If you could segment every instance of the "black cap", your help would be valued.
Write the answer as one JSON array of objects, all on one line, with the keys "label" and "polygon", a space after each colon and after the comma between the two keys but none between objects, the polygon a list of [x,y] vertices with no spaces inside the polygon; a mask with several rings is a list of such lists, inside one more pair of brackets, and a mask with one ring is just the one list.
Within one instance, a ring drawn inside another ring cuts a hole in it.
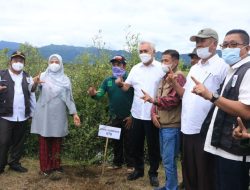
[{"label": "black cap", "polygon": [[11,59],[15,57],[20,57],[24,59],[25,61],[25,54],[19,51],[16,51],[11,54]]},{"label": "black cap", "polygon": [[125,57],[124,57],[120,55],[116,55],[118,56],[114,56],[110,61],[111,63],[116,62],[123,63],[121,64],[126,64],[126,60]]}]

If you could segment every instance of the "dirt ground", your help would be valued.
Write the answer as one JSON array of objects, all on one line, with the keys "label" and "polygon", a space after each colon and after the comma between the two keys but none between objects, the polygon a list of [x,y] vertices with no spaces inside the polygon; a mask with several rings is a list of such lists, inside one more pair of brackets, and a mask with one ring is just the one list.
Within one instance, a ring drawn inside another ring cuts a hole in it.
[{"label": "dirt ground", "polygon": [[[101,174],[102,166],[91,166],[85,167],[75,164],[71,164],[63,163],[64,172],[63,174],[48,176],[41,176],[39,173],[39,165],[38,160],[31,159],[27,159],[22,160],[22,165],[28,168],[29,170],[28,172],[23,174],[17,173],[6,168],[4,173],[0,177],[0,190],[52,190],[57,190],[61,189],[66,190],[151,190],[154,188],[149,185],[149,179],[147,173],[147,168],[145,169],[145,173],[144,177],[139,179],[135,181],[126,181],[127,174],[126,167],[119,169],[115,170],[105,169],[105,173],[102,177]],[[164,172],[162,167],[160,167],[159,172],[159,176],[160,186],[164,185]]]}]

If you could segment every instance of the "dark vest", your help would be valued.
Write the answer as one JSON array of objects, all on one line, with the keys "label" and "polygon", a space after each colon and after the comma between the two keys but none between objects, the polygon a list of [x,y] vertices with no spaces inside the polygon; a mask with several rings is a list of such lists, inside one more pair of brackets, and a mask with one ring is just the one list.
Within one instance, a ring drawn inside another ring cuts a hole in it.
[{"label": "dark vest", "polygon": [[[15,84],[10,75],[8,70],[0,70],[0,74],[1,80],[0,85],[2,86],[6,86],[7,88],[2,91],[0,91],[0,116],[11,117],[13,114],[13,108],[14,92],[14,88]],[[27,80],[28,77],[29,79],[29,75],[25,72],[23,72],[22,87],[24,96],[25,108],[25,117],[29,117],[31,112],[30,107],[30,92],[28,88],[29,84]]]},{"label": "dark vest", "polygon": [[[233,127],[233,126],[237,126],[237,116],[232,116],[220,109],[219,108],[215,119],[213,131],[212,136],[211,145],[222,149],[230,153],[237,155],[243,156],[250,155],[250,146],[249,139],[243,140],[236,140],[236,139],[232,137]],[[243,78],[246,72],[250,67],[250,62],[248,62],[239,67],[227,84],[223,92],[222,96],[228,99],[238,101],[239,91],[240,86]],[[201,134],[205,134],[207,130],[210,123],[214,107],[210,110],[210,111],[202,126]],[[246,128],[250,128],[250,121],[247,121],[243,120],[244,124],[245,124]],[[237,80],[235,83],[235,76],[237,76]],[[221,89],[222,87],[224,85],[221,85]],[[231,85],[234,84],[236,85]]]}]

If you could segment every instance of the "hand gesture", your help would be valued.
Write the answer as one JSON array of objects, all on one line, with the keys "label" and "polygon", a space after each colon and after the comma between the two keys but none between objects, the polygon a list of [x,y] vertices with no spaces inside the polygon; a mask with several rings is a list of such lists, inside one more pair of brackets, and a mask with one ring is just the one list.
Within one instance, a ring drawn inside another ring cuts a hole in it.
[{"label": "hand gesture", "polygon": [[35,76],[33,79],[34,84],[37,85],[45,82],[41,80],[40,79],[41,71],[38,76],[37,74],[36,78]]},{"label": "hand gesture", "polygon": [[116,85],[119,86],[123,86],[123,84],[124,82],[122,77],[118,77],[115,81]]},{"label": "hand gesture", "polygon": [[154,101],[152,97],[147,93],[143,90],[141,88],[141,90],[144,95],[141,97],[140,98],[144,100],[144,104],[146,102],[153,103]]},{"label": "hand gesture", "polygon": [[155,127],[160,128],[160,124],[159,119],[160,119],[159,115],[153,115],[152,117],[152,121],[155,126]]},{"label": "hand gesture", "polygon": [[78,115],[76,114],[73,115],[74,125],[77,127],[79,127],[81,123],[80,124],[80,119]]},{"label": "hand gesture", "polygon": [[207,100],[210,100],[212,97],[212,93],[209,91],[208,90],[202,83],[197,80],[192,76],[191,75],[191,79],[194,81],[195,85],[192,91],[192,93],[193,93],[202,97]]},{"label": "hand gesture", "polygon": [[7,88],[6,86],[0,86],[0,92]]},{"label": "hand gesture", "polygon": [[122,121],[127,123],[125,123],[125,128],[128,129],[131,127],[132,123],[132,117],[130,116],[128,117],[127,117]]},{"label": "hand gesture", "polygon": [[170,84],[175,85],[177,82],[177,76],[172,70],[170,66],[169,68],[169,72],[167,76],[166,81]]},{"label": "hand gesture", "polygon": [[95,96],[97,93],[96,89],[94,88],[96,87],[89,87],[88,91],[86,92],[91,96]]},{"label": "hand gesture", "polygon": [[240,117],[237,117],[238,125],[233,131],[233,132],[232,136],[236,139],[243,139],[250,138],[250,134],[246,132],[248,131],[247,130],[244,125]]}]

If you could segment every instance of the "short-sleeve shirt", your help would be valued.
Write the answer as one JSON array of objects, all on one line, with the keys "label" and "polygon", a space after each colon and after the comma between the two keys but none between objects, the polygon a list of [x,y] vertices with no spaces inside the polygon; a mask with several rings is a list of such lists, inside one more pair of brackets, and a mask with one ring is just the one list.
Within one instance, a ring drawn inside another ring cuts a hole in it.
[{"label": "short-sleeve shirt", "polygon": [[150,65],[146,66],[142,63],[139,63],[132,68],[125,82],[126,83],[130,85],[134,88],[134,96],[131,111],[132,116],[137,119],[146,120],[151,120],[151,113],[152,104],[148,102],[143,103],[145,101],[140,98],[144,95],[143,94],[141,90],[143,90],[148,93],[151,97],[155,97],[157,92],[157,89],[159,82],[164,75],[165,74],[162,70],[161,65],[161,63],[155,60]]},{"label": "short-sleeve shirt", "polygon": [[199,81],[204,84],[209,91],[214,92],[218,89],[223,82],[227,73],[229,67],[217,54],[212,57],[205,63],[202,64],[201,61],[191,67],[190,71],[188,74],[186,83],[184,86],[185,91],[183,95],[182,102],[181,125],[181,131],[185,134],[196,134],[200,133],[201,126],[209,111],[212,105],[211,102],[191,92],[195,84],[191,78],[191,76],[195,77]]}]

